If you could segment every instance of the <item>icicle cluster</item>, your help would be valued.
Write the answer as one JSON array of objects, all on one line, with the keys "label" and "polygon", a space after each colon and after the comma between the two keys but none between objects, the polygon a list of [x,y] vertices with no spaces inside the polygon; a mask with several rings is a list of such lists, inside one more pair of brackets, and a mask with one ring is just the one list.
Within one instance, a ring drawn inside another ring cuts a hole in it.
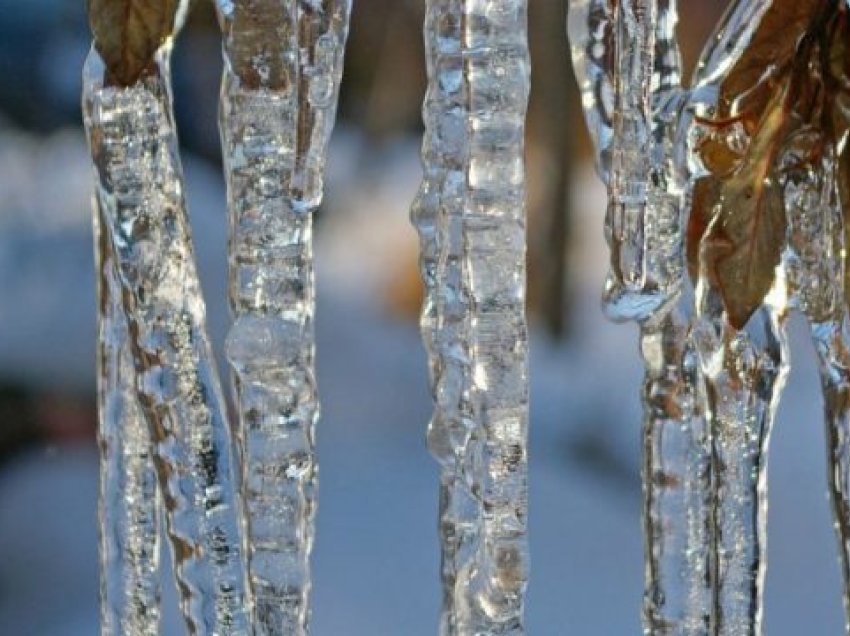
[{"label": "icicle cluster", "polygon": [[234,481],[230,437],[220,385],[205,326],[205,309],[198,282],[185,205],[170,94],[169,69],[170,42],[158,52],[156,69],[131,87],[104,85],[105,69],[99,55],[93,50],[86,65],[84,96],[85,121],[96,172],[96,194],[118,282],[130,338],[128,343],[115,343],[119,347],[130,346],[134,360],[138,398],[148,422],[182,605],[190,632],[249,634],[248,607],[239,521],[241,506]]},{"label": "icicle cluster", "polygon": [[729,9],[702,56],[691,89],[681,91],[675,42],[675,7],[667,0],[633,0],[613,4],[603,0],[572,0],[570,23],[573,57],[600,171],[610,190],[606,232],[612,252],[612,267],[606,288],[606,307],[612,318],[638,320],[647,375],[644,392],[646,570],[645,631],[649,634],[761,634],[766,532],[766,453],[775,409],[787,370],[785,322],[792,307],[808,317],[820,360],[827,415],[832,491],[846,580],[850,580],[848,463],[847,392],[850,388],[850,358],[846,292],[846,192],[842,191],[848,156],[847,6],[838,2],[738,1]]},{"label": "icicle cluster", "polygon": [[224,34],[225,69],[221,94],[220,121],[230,217],[230,303],[235,320],[227,339],[226,354],[232,368],[239,415],[249,552],[248,564],[255,606],[254,626],[258,634],[307,634],[310,590],[309,559],[313,541],[317,466],[315,456],[314,428],[318,413],[314,360],[314,284],[311,217],[321,202],[327,143],[334,123],[351,0],[264,1],[218,3]]},{"label": "icicle cluster", "polygon": [[335,116],[351,0],[251,1],[222,2],[219,7],[224,35],[225,70],[221,102],[221,124],[230,212],[231,305],[236,318],[225,349],[233,371],[240,418],[241,481],[218,373],[205,327],[205,307],[197,278],[172,109],[169,61],[173,37],[185,16],[187,2],[172,0],[116,16],[111,5],[94,3],[89,7],[95,42],[85,67],[83,108],[96,179],[95,216],[100,297],[101,529],[103,633],[108,634],[156,634],[159,630],[158,522],[161,505],[166,523],[181,604],[189,634],[307,634],[309,614],[309,558],[313,540],[316,471],[313,430],[318,411],[314,373],[312,215],[321,202],[326,150]]},{"label": "icicle cluster", "polygon": [[429,446],[441,465],[440,525],[444,595],[441,634],[522,634],[522,614],[527,575],[526,506],[528,376],[525,302],[525,243],[523,137],[530,73],[527,44],[525,0],[428,0],[425,31],[429,83],[423,111],[426,130],[423,151],[424,180],[411,214],[422,242],[421,266],[427,293],[422,315],[423,337],[429,353],[435,409],[428,433]]}]

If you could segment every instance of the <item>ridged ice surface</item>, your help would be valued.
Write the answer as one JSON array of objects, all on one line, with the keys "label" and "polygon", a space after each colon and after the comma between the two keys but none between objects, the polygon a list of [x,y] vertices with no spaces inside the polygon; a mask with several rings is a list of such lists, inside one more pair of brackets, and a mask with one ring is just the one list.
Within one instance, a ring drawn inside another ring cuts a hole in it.
[{"label": "ridged ice surface", "polygon": [[709,431],[705,417],[701,373],[691,337],[694,317],[693,303],[685,277],[683,240],[686,217],[682,198],[687,176],[679,161],[684,147],[677,130],[687,94],[681,86],[681,64],[675,33],[677,18],[675,2],[668,0],[639,0],[614,3],[604,0],[574,0],[570,3],[569,30],[574,67],[581,91],[585,117],[595,146],[599,173],[608,186],[609,201],[605,229],[612,258],[603,301],[606,313],[615,320],[635,319],[641,326],[641,352],[645,366],[643,435],[645,559],[644,631],[653,635],[709,634],[712,602],[709,574],[711,559],[711,489]]},{"label": "ridged ice surface", "polygon": [[570,6],[570,30],[572,52],[587,122],[597,149],[597,165],[608,186],[608,207],[604,231],[611,251],[611,266],[605,288],[605,311],[615,320],[646,320],[674,296],[682,281],[682,221],[681,204],[682,180],[676,170],[673,135],[682,101],[680,61],[675,37],[676,15],[675,4],[668,0],[636,0],[614,3],[597,0],[574,0]]},{"label": "ridged ice surface", "polygon": [[121,292],[110,247],[100,230],[99,206],[94,205],[94,218],[99,305],[98,330],[98,378],[99,446],[101,451],[99,520],[100,528],[101,633],[105,636],[157,636],[160,632],[160,584],[159,553],[160,505],[150,432],[136,393],[136,379],[126,321],[121,304]]},{"label": "ridged ice surface", "polygon": [[230,218],[230,304],[235,319],[228,335],[226,354],[232,369],[239,414],[243,465],[243,497],[247,512],[248,564],[255,605],[254,628],[257,634],[307,634],[311,583],[309,561],[313,541],[317,482],[314,430],[319,411],[314,364],[314,283],[312,237],[313,213],[321,202],[327,145],[334,122],[351,0],[238,0],[218,3],[224,32],[225,70],[221,94],[220,119]]},{"label": "ridged ice surface", "polygon": [[421,263],[426,295],[422,316],[423,337],[428,351],[435,408],[428,435],[429,446],[441,466],[440,531],[442,547],[443,604],[441,634],[524,634],[522,612],[528,565],[526,532],[528,388],[527,333],[525,318],[525,240],[523,140],[529,81],[525,0],[429,0],[426,6],[425,34],[429,83],[423,111],[426,133],[422,151],[424,179],[411,216],[421,236]]},{"label": "ridged ice surface", "polygon": [[95,52],[90,53],[84,76],[84,115],[95,169],[96,195],[103,214],[103,227],[114,255],[123,308],[127,317],[140,402],[151,425],[154,453],[182,608],[190,634],[249,634],[249,599],[246,588],[239,519],[241,505],[235,487],[230,434],[221,389],[205,326],[205,309],[198,282],[183,191],[183,184],[172,111],[168,60],[170,44],[160,50],[154,71],[129,88],[103,86],[103,63]]}]

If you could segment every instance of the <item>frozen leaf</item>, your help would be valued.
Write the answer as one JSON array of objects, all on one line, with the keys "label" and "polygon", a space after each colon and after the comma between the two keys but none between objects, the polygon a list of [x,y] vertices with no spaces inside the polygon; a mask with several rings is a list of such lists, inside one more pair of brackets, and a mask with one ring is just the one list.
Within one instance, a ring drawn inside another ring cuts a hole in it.
[{"label": "frozen leaf", "polygon": [[[836,149],[837,159],[837,180],[845,221],[845,232],[850,245],[850,9],[843,6],[835,23],[835,28],[830,41],[829,66],[826,79],[830,100],[830,118],[827,124]],[[845,261],[845,290],[850,290],[850,257]]]},{"label": "frozen leaf", "polygon": [[773,3],[763,17],[746,50],[721,84],[717,106],[713,119],[697,122],[708,131],[697,149],[708,174],[696,183],[688,235],[688,258],[692,276],[703,274],[720,295],[730,324],[741,329],[762,302],[773,284],[785,237],[786,220],[777,160],[788,139],[802,123],[800,99],[812,92],[807,90],[809,57],[812,53],[814,37],[824,26],[822,19],[831,13],[829,5],[816,0],[794,2],[784,0]]},{"label": "frozen leaf", "polygon": [[[700,251],[701,267],[711,283],[719,289],[731,324],[740,329],[760,305],[773,283],[775,267],[780,261],[786,226],[781,190],[771,171],[787,123],[786,108],[788,91],[787,86],[768,109],[753,139],[751,148],[740,167],[714,190],[717,199],[709,203],[713,218],[702,239]],[[703,194],[707,190],[701,189],[694,194]],[[700,200],[699,205],[705,209],[705,203]]]},{"label": "frozen leaf", "polygon": [[106,66],[109,83],[124,86],[132,85],[153,66],[155,53],[173,32],[181,2],[177,0],[87,0],[87,9],[95,47]]}]

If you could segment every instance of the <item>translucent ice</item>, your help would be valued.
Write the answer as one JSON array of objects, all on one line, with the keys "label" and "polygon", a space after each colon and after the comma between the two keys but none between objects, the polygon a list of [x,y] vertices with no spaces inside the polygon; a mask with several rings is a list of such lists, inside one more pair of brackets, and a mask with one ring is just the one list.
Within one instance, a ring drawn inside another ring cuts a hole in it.
[{"label": "translucent ice", "polygon": [[231,366],[240,417],[243,493],[247,512],[248,564],[255,605],[254,626],[257,634],[307,634],[311,583],[309,561],[313,542],[318,470],[315,455],[314,430],[319,411],[314,364],[314,284],[311,218],[321,202],[327,145],[334,123],[351,0],[237,0],[218,3],[224,35],[225,70],[221,89],[220,120],[230,219],[230,304],[235,319],[228,336],[226,354]]},{"label": "translucent ice", "polygon": [[619,2],[603,0],[573,0],[570,5],[569,28],[574,67],[581,91],[585,115],[597,153],[597,168],[608,186],[609,200],[605,233],[611,250],[611,265],[605,289],[605,310],[611,318],[637,320],[641,329],[641,352],[644,363],[644,521],[646,545],[644,624],[646,634],[707,634],[710,627],[711,593],[709,578],[712,538],[710,523],[710,450],[700,369],[691,339],[694,310],[688,282],[684,275],[685,173],[678,160],[685,149],[677,129],[687,96],[681,85],[680,59],[675,33],[677,19],[675,3],[668,0]]},{"label": "translucent ice", "polygon": [[248,593],[242,551],[240,521],[241,505],[234,479],[231,437],[216,367],[205,327],[205,309],[198,281],[190,235],[171,102],[169,66],[170,41],[158,52],[155,66],[136,83],[125,88],[104,83],[104,65],[95,50],[89,55],[84,75],[84,115],[95,171],[97,201],[102,213],[102,226],[112,253],[131,342],[139,402],[150,424],[154,456],[183,612],[190,633],[250,634]]},{"label": "translucent ice", "polygon": [[127,326],[110,246],[101,230],[100,207],[94,204],[95,247],[99,281],[98,352],[98,379],[99,445],[101,452],[100,487],[101,631],[104,636],[157,636],[160,632],[160,594],[159,545],[160,507],[150,430],[137,396],[136,381]]},{"label": "translucent ice", "polygon": [[526,446],[528,398],[527,331],[525,320],[525,240],[523,140],[529,81],[525,0],[428,0],[425,29],[429,85],[423,109],[426,131],[422,154],[424,179],[411,214],[422,243],[421,263],[426,295],[422,316],[423,337],[428,349],[435,409],[428,433],[429,446],[441,465],[440,524],[444,597],[441,634],[524,634],[522,614],[527,575],[526,513]]}]

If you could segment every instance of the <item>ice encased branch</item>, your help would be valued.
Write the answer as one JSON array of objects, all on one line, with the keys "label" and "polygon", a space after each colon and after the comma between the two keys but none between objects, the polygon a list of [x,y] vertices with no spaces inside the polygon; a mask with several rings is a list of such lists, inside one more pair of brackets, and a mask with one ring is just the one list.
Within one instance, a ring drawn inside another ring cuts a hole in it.
[{"label": "ice encased branch", "polygon": [[205,310],[195,266],[171,102],[169,60],[170,40],[158,53],[153,68],[135,84],[125,88],[104,84],[104,65],[95,51],[90,52],[84,75],[84,117],[95,169],[96,195],[103,214],[103,226],[115,259],[122,304],[128,323],[140,403],[149,422],[182,611],[191,633],[250,634],[248,597],[239,525],[241,506],[235,486],[230,432],[216,368],[205,326]]},{"label": "ice encased branch", "polygon": [[100,541],[101,635],[106,636],[155,636],[160,633],[160,582],[159,555],[160,503],[149,427],[138,400],[129,335],[121,301],[121,292],[110,247],[102,230],[99,204],[95,201],[93,206],[96,264],[98,279],[98,397],[100,465],[99,537]]},{"label": "ice encased branch", "polygon": [[334,124],[351,0],[262,0],[258,2],[238,1],[218,3],[224,34],[225,68],[220,101],[220,120],[230,219],[229,261],[230,275],[229,297],[234,320],[227,339],[226,354],[231,366],[240,420],[243,496],[247,514],[248,564],[255,605],[254,622],[257,634],[307,634],[311,583],[309,561],[313,542],[317,481],[314,430],[319,411],[314,362],[314,322],[315,300],[312,240],[313,214],[321,202],[328,141]]}]

